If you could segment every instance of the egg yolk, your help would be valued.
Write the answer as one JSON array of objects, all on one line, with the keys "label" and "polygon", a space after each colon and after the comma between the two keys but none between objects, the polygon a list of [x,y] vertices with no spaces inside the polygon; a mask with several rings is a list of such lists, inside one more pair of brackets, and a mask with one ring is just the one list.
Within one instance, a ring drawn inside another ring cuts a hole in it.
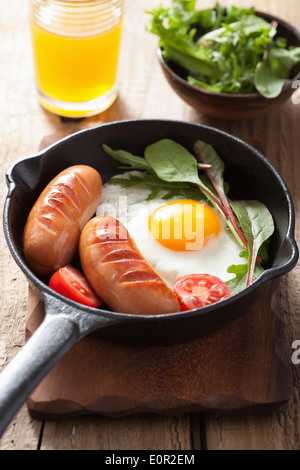
[{"label": "egg yolk", "polygon": [[153,237],[162,245],[174,251],[196,251],[202,248],[211,236],[216,236],[220,233],[221,227],[218,215],[207,205],[197,201],[189,200],[179,200],[167,203],[161,206],[154,211],[149,218],[149,229]]}]

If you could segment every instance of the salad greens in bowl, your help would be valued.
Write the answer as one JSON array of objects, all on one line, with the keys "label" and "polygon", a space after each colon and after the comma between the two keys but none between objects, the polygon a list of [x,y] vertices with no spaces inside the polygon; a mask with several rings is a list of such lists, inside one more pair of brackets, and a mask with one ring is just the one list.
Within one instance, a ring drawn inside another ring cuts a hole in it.
[{"label": "salad greens in bowl", "polygon": [[149,30],[160,38],[158,55],[164,74],[173,88],[185,101],[206,114],[216,117],[236,119],[243,117],[251,117],[269,110],[287,100],[295,91],[293,84],[300,76],[300,32],[280,19],[265,13],[256,12],[253,8],[223,7],[217,3],[214,8],[197,11],[195,0],[173,0],[172,6],[166,9],[162,5],[147,13],[153,16]]}]

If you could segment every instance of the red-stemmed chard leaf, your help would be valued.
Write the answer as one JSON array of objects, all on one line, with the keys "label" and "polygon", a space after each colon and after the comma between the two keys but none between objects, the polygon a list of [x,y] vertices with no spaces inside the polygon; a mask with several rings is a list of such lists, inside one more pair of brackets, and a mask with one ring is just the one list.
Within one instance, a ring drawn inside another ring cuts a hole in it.
[{"label": "red-stemmed chard leaf", "polygon": [[194,146],[194,150],[197,158],[204,165],[210,166],[210,168],[206,169],[206,173],[214,188],[219,198],[224,209],[224,213],[226,217],[226,221],[236,237],[240,239],[244,247],[248,247],[248,241],[238,224],[230,206],[226,193],[223,175],[225,167],[223,162],[218,155],[214,148],[210,145],[203,141],[197,141]]},{"label": "red-stemmed chard leaf", "polygon": [[245,235],[248,241],[248,250],[249,252],[248,267],[246,286],[249,286],[253,281],[256,262],[259,250],[265,241],[270,238],[274,231],[274,224],[273,219],[269,211],[265,206],[265,205],[257,201],[246,201],[240,200],[231,202],[231,205],[237,217]]},{"label": "red-stemmed chard leaf", "polygon": [[[162,139],[146,147],[145,152],[145,158],[152,170],[156,173],[158,177],[164,181],[173,182],[182,182],[195,184],[221,213],[226,217],[226,213],[223,206],[218,198],[204,182],[199,179],[198,169],[198,163],[195,157],[186,149],[181,145],[169,139]],[[205,163],[200,165],[208,170],[211,166]]]}]

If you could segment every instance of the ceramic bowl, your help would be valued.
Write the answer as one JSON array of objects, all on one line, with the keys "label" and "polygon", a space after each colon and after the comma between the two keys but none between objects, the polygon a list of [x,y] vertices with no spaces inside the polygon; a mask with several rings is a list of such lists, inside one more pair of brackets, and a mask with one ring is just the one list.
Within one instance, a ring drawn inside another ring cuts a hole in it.
[{"label": "ceramic bowl", "polygon": [[[278,107],[290,99],[295,91],[296,81],[300,79],[300,72],[292,78],[289,83],[285,84],[281,93],[278,97],[271,99],[266,98],[259,94],[236,94],[214,93],[188,83],[186,79],[188,74],[187,70],[172,62],[166,62],[163,57],[160,46],[157,51],[158,59],[165,77],[172,88],[184,101],[202,113],[212,118],[228,120],[251,119],[268,112]],[[289,45],[296,46],[300,46],[300,32],[296,30],[293,26],[278,18],[265,13],[257,12],[257,15],[262,17],[270,22],[274,20],[278,22],[278,36],[286,38]]]}]

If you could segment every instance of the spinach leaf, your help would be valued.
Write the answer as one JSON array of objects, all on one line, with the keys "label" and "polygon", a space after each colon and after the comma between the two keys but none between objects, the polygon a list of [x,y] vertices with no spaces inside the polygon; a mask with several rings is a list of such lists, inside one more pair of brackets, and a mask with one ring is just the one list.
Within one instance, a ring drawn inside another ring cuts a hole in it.
[{"label": "spinach leaf", "polygon": [[[267,60],[271,69],[272,73],[278,77],[284,79],[288,79],[291,70],[294,64],[294,56],[296,49],[292,52],[282,48],[272,47],[268,53]],[[299,50],[300,52],[300,47]]]},{"label": "spinach leaf", "polygon": [[[145,149],[145,157],[149,165],[156,174],[160,178],[164,181],[173,182],[183,182],[195,184],[205,196],[220,212],[226,218],[226,213],[218,196],[205,183],[203,179],[199,178],[197,159],[181,145],[169,139],[163,139],[152,144]],[[210,166],[209,162],[203,162],[204,167]]]},{"label": "spinach leaf", "polygon": [[286,82],[295,63],[295,59],[300,61],[300,56],[298,59],[298,54],[300,55],[300,48],[296,48],[290,51],[282,48],[272,47],[265,55],[264,61],[258,63],[255,73],[255,81],[256,87],[261,94],[267,98],[276,98],[281,92],[283,87]]},{"label": "spinach leaf", "polygon": [[145,152],[145,158],[149,165],[161,179],[165,181],[182,182],[187,182],[199,185],[201,183],[199,179],[198,172],[197,161],[194,156],[179,144],[169,139],[163,139],[146,147]]},{"label": "spinach leaf", "polygon": [[271,70],[269,62],[262,61],[258,64],[256,69],[255,76],[255,82],[257,90],[259,91],[261,95],[267,98],[274,98],[278,96],[281,92],[284,85],[284,80],[272,74],[272,70]]}]

